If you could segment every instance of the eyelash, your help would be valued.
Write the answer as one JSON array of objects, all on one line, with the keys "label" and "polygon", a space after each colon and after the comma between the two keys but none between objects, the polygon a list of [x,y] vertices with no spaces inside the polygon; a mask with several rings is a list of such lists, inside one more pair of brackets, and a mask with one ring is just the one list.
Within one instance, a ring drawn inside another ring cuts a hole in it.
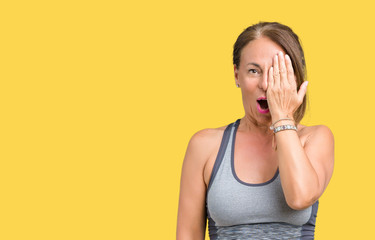
[{"label": "eyelash", "polygon": [[[248,71],[249,73],[253,73],[257,72],[258,73],[256,69],[249,69]],[[251,72],[254,71],[256,72]]]}]

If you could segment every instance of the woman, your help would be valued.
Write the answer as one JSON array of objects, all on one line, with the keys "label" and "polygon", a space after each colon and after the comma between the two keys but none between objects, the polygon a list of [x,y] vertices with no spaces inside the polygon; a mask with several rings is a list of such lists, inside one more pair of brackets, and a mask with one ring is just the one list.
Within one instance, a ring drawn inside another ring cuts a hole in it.
[{"label": "woman", "polygon": [[210,239],[314,239],[315,222],[318,208],[318,200],[326,188],[332,175],[334,159],[334,137],[329,128],[323,125],[305,126],[299,123],[303,117],[306,107],[306,90],[304,54],[297,35],[287,26],[274,22],[261,22],[244,30],[238,38],[234,46],[233,57],[235,84],[241,89],[245,116],[226,126],[215,129],[204,129],[194,134],[188,145],[182,169],[177,228],[177,240],[196,240],[205,238],[206,219],[208,219]]}]

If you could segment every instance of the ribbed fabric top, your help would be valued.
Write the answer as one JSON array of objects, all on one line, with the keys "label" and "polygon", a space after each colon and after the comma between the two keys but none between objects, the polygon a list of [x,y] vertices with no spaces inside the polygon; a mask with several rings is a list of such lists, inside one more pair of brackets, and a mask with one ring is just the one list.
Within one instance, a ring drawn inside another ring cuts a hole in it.
[{"label": "ribbed fabric top", "polygon": [[211,239],[314,239],[315,221],[318,208],[318,200],[314,205],[302,210],[293,210],[287,205],[280,181],[279,171],[277,170],[273,178],[264,183],[256,184],[250,184],[242,181],[237,177],[234,167],[234,153],[235,139],[240,119],[229,125],[225,130],[219,151],[212,172],[208,187],[206,199],[206,207],[209,224],[209,233]]}]

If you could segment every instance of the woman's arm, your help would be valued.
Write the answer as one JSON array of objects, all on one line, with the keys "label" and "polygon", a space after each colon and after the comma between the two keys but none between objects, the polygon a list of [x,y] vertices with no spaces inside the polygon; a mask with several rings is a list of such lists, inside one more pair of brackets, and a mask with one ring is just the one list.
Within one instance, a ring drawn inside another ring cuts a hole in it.
[{"label": "woman's arm", "polygon": [[177,225],[177,240],[205,240],[206,220],[205,200],[206,190],[206,186],[204,182],[203,173],[204,166],[208,157],[207,145],[205,141],[207,141],[207,131],[201,130],[192,136],[187,148],[182,168],[180,187],[179,203]]},{"label": "woman's arm", "polygon": [[276,133],[277,155],[279,162],[279,169],[281,182],[285,197],[288,204],[291,208],[298,210],[306,208],[314,204],[323,193],[329,182],[333,172],[334,158],[334,138],[330,129],[324,125],[314,126],[311,134],[309,135],[304,147],[302,145],[296,131],[291,130],[281,131]]},{"label": "woman's arm", "polygon": [[[277,155],[279,163],[279,170],[281,182],[285,197],[287,202],[290,207],[297,210],[306,208],[312,205],[323,193],[333,173],[334,153],[334,138],[332,133],[329,128],[323,125],[314,126],[303,147],[296,131],[290,130],[281,131],[276,133]],[[307,81],[303,82],[298,92],[297,91],[296,79],[290,57],[280,52],[274,56],[273,65],[269,70],[267,97],[272,118],[272,122],[284,118],[289,118],[302,103],[307,90]],[[286,123],[291,123],[283,120]]]}]

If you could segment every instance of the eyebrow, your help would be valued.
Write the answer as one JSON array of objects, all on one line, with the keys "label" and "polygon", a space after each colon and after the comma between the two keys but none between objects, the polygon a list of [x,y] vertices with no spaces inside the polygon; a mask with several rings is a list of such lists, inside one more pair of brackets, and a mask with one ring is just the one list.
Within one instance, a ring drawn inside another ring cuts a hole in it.
[{"label": "eyebrow", "polygon": [[261,68],[259,64],[251,62],[251,63],[246,64],[249,65],[253,65],[259,68]]}]

